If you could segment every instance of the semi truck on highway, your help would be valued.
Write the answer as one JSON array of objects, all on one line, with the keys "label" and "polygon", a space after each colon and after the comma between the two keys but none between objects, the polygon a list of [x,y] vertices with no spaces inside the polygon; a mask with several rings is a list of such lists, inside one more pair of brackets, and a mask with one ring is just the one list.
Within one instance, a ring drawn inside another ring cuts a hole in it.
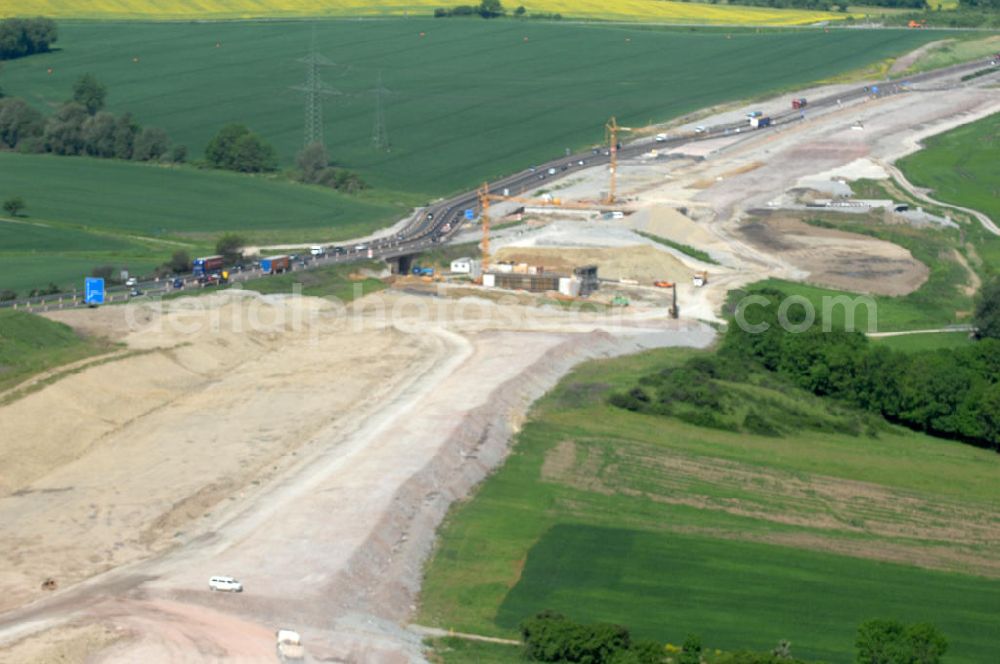
[{"label": "semi truck on highway", "polygon": [[224,258],[220,255],[215,255],[211,256],[193,259],[192,270],[193,274],[198,277],[203,277],[213,272],[220,270],[224,265]]},{"label": "semi truck on highway", "polygon": [[278,255],[261,259],[260,263],[261,271],[266,274],[277,274],[282,273],[288,270],[290,266],[290,257],[287,255]]}]

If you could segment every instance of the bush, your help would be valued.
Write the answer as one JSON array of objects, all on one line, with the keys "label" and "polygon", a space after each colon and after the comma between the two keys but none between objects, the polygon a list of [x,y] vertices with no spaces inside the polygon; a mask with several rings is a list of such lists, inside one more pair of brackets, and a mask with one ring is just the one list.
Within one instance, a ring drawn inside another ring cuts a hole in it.
[{"label": "bush", "polygon": [[206,148],[206,158],[211,167],[247,173],[269,172],[277,169],[277,157],[274,148],[242,124],[231,124],[222,128],[210,142]]},{"label": "bush", "polygon": [[0,291],[0,302],[4,302],[16,300],[18,296],[16,292],[8,289],[4,289],[6,290]]},{"label": "bush", "polygon": [[246,243],[243,237],[234,233],[225,233],[217,242],[215,248],[217,254],[222,255],[227,263],[234,263],[238,261],[242,258],[242,250]]},{"label": "bush", "polygon": [[545,611],[523,622],[521,626],[522,639],[525,645],[525,654],[528,659],[546,662],[568,662],[592,664],[610,664],[617,653],[630,650],[631,642],[628,630],[621,626],[609,624],[582,625],[571,621],[561,614],[549,611]]},{"label": "bush", "polygon": [[172,255],[170,260],[164,265],[173,273],[182,273],[190,271],[192,266],[192,261],[187,251],[181,250],[177,250]]}]

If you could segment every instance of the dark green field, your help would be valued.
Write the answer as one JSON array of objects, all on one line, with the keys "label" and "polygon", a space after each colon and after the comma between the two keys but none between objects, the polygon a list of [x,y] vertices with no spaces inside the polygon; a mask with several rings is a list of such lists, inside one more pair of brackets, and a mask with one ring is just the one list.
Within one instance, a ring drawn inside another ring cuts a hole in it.
[{"label": "dark green field", "polygon": [[[786,387],[742,384],[731,387],[816,425],[774,437],[703,428],[668,417],[637,414],[605,405],[608,393],[635,385],[636,378],[679,363],[693,351],[656,351],[635,356],[585,364],[538,404],[503,468],[489,478],[472,499],[456,507],[449,516],[426,574],[418,623],[464,632],[513,637],[520,618],[550,607],[581,621],[606,620],[630,626],[638,634],[676,645],[694,631],[712,648],[769,650],[781,638],[791,639],[796,656],[851,663],[856,625],[874,616],[938,624],[951,641],[948,663],[989,662],[1000,645],[1000,629],[993,617],[1000,602],[1000,569],[993,562],[1000,520],[996,454],[885,425],[852,435],[843,424],[853,416],[834,404]],[[475,646],[448,654],[444,661],[475,662]]]},{"label": "dark green field", "polygon": [[[985,653],[996,647],[1000,634],[990,616],[1000,600],[1000,581],[960,575],[917,571],[913,568],[769,545],[678,534],[667,534],[560,523],[547,532],[530,551],[521,578],[498,609],[497,624],[513,630],[524,616],[549,607],[583,622],[616,622],[629,615],[629,626],[637,637],[667,640],[692,632],[726,637],[709,637],[713,647],[732,650],[751,643],[763,649],[794,633],[797,655],[828,661],[845,661],[844,650],[850,647],[859,616],[890,615],[913,621],[932,621],[953,638],[961,635],[963,651]],[[736,607],[745,617],[734,621]]]},{"label": "dark green field", "polygon": [[[477,185],[482,179],[517,170],[562,153],[563,148],[602,140],[604,123],[614,113],[625,125],[640,126],[723,101],[801,85],[903,53],[933,38],[919,31],[732,31],[512,22],[408,20],[389,19],[364,21],[173,23],[65,23],[60,26],[59,52],[6,63],[3,78],[4,91],[45,106],[65,99],[74,80],[89,71],[109,86],[111,110],[132,112],[142,124],[161,126],[199,157],[211,135],[226,122],[244,122],[275,144],[287,165],[302,144],[303,96],[289,88],[305,81],[305,66],[296,61],[308,53],[313,26],[319,52],[341,66],[325,71],[327,83],[344,93],[326,102],[326,138],[333,158],[382,189],[441,194]],[[379,154],[370,146],[375,112],[374,88],[380,71],[386,88],[386,120],[393,150]]]}]

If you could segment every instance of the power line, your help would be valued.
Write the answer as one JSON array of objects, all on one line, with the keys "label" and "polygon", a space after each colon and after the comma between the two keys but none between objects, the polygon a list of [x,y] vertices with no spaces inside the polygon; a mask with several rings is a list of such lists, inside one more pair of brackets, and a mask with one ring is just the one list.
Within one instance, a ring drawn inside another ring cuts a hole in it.
[{"label": "power line", "polygon": [[322,99],[324,96],[339,95],[343,93],[325,84],[322,79],[321,68],[339,66],[318,53],[316,42],[316,31],[314,25],[312,31],[311,47],[309,55],[296,61],[306,64],[306,84],[291,87],[293,89],[305,93],[304,145],[308,146],[314,143],[324,145],[324,129]]}]

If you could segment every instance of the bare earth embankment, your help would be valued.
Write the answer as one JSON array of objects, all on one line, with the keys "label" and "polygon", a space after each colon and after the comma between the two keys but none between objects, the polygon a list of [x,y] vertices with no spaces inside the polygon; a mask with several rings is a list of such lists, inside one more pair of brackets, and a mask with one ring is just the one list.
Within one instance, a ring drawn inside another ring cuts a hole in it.
[{"label": "bare earth embankment", "polygon": [[[273,661],[273,629],[290,625],[303,632],[311,656],[362,662],[420,660],[419,638],[402,629],[416,597],[422,565],[444,512],[504,457],[510,435],[532,402],[580,360],[661,345],[706,345],[714,334],[704,325],[674,321],[617,319],[485,302],[395,295],[362,299],[349,313],[317,299],[230,294],[170,302],[163,311],[135,306],[62,313],[62,318],[97,331],[116,331],[130,348],[146,352],[80,372],[0,409],[0,425],[6,432],[0,464],[0,514],[6,535],[0,542],[2,603],[0,634],[13,646],[0,661],[44,661],[60,648],[107,662],[164,661]],[[240,577],[247,590],[238,596],[209,593],[206,579],[215,573]],[[40,589],[46,577],[59,583],[56,592]],[[18,639],[52,626],[41,638]]]}]

